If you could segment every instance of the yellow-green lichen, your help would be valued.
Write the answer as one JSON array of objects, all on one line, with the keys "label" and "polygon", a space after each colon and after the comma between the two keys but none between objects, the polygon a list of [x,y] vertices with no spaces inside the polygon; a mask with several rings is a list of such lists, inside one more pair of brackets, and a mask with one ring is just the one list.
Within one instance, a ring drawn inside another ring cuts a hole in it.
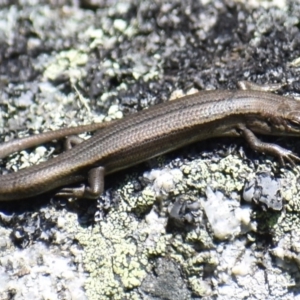
[{"label": "yellow-green lichen", "polygon": [[149,188],[145,188],[142,192],[143,193],[136,194],[134,193],[134,189],[133,185],[130,181],[124,185],[120,190],[120,194],[121,194],[123,201],[119,204],[122,206],[122,210],[126,211],[130,211],[133,210],[137,213],[141,213],[148,209],[152,206],[156,199],[154,191]]},{"label": "yellow-green lichen", "polygon": [[189,284],[191,288],[195,294],[203,297],[204,296],[209,296],[211,291],[211,290],[207,284],[207,283],[197,276],[191,276],[189,280]]},{"label": "yellow-green lichen", "polygon": [[[118,299],[126,299],[138,297],[137,289],[152,269],[152,260],[158,257],[167,257],[176,262],[187,276],[186,280],[196,296],[210,295],[211,290],[202,277],[206,265],[215,268],[218,264],[218,259],[213,238],[204,228],[196,228],[186,233],[184,240],[182,233],[172,234],[165,232],[166,220],[163,213],[159,213],[157,209],[153,209],[157,195],[150,183],[142,191],[136,192],[131,180],[127,177],[128,183],[120,186],[116,193],[119,198],[118,204],[111,209],[103,220],[93,228],[81,228],[76,236],[79,242],[84,248],[84,255],[83,259],[85,268],[89,275],[85,285],[89,299],[111,298]],[[216,189],[221,189],[227,193],[241,193],[245,180],[255,176],[255,172],[245,163],[235,156],[231,155],[210,166],[205,160],[195,160],[182,165],[180,169],[184,175],[169,192],[169,196],[184,194],[186,199],[196,199],[205,192],[207,185],[211,185]],[[283,233],[300,225],[300,218],[288,214],[284,216],[281,212],[263,213],[253,215],[260,224],[265,223],[265,230],[271,229],[275,238],[279,239]],[[160,212],[164,209],[165,202],[162,202]],[[199,245],[200,253],[194,246]],[[147,213],[142,218],[140,213]]]},{"label": "yellow-green lichen", "polygon": [[240,191],[242,190],[246,178],[249,179],[254,173],[249,166],[238,158],[232,155],[230,155],[220,160],[218,163],[209,163],[204,160],[195,160],[188,165],[183,167],[182,170],[187,176],[187,185],[203,191],[205,191],[207,185],[214,189],[222,188],[225,192]]},{"label": "yellow-green lichen", "polygon": [[147,261],[141,257],[142,253],[139,253],[139,249],[133,236],[136,228],[136,222],[126,214],[114,211],[109,218],[92,228],[81,228],[76,236],[77,239],[84,248],[84,255],[83,260],[85,268],[89,273],[89,277],[85,285],[89,299],[98,299],[102,297],[106,298],[125,299],[125,289],[131,289],[139,285],[145,276],[144,265]]},{"label": "yellow-green lichen", "polygon": [[87,63],[88,59],[88,54],[78,50],[72,49],[67,51],[63,51],[57,54],[55,58],[51,64],[49,64],[44,73],[44,76],[50,80],[54,80],[58,77],[66,74],[71,78],[72,82],[76,82],[86,75],[83,67],[80,71],[79,66],[83,66]]},{"label": "yellow-green lichen", "polygon": [[208,234],[207,230],[202,229],[196,230],[192,230],[186,234],[186,242],[193,243],[200,243],[203,247],[204,249],[213,247],[213,241],[212,237]]},{"label": "yellow-green lichen", "polygon": [[[128,295],[128,291],[134,292],[135,288],[139,286],[151,268],[150,258],[167,256],[177,262],[187,274],[194,274],[198,272],[200,279],[202,266],[206,264],[215,265],[215,258],[206,256],[200,260],[195,258],[195,250],[193,244],[198,243],[208,248],[213,244],[211,238],[202,231],[190,231],[186,237],[193,243],[187,243],[182,238],[181,234],[174,235],[165,233],[165,224],[158,225],[160,219],[152,218],[157,214],[148,214],[145,220],[138,220],[135,216],[136,212],[144,212],[153,206],[156,199],[155,193],[150,186],[145,187],[141,193],[135,193],[133,184],[129,182],[119,188],[118,193],[120,197],[119,205],[111,209],[106,218],[94,227],[92,231],[81,229],[81,233],[77,235],[78,241],[84,246],[85,252],[84,259],[85,269],[91,274],[85,285],[90,299],[105,297],[112,297],[116,299],[125,299]],[[213,172],[208,164],[201,160],[195,160],[189,165],[185,165],[180,169],[186,174],[182,181],[176,183],[172,194],[178,194],[188,190],[191,196],[200,189],[204,191],[207,184],[216,183],[215,186],[221,186],[225,185],[229,188],[241,189],[234,185],[233,173],[245,172],[246,165],[238,165],[236,160],[233,164],[231,156],[220,166],[216,163]],[[201,290],[200,285],[196,285],[195,280],[191,285],[195,287],[194,292]],[[229,168],[225,166],[230,164],[235,167]],[[192,186],[197,188],[193,192]]]}]

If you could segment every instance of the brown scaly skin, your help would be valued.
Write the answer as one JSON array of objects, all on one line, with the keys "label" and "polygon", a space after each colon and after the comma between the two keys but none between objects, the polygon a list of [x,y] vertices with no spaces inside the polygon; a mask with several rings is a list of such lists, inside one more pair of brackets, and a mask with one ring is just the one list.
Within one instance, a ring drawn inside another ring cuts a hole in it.
[{"label": "brown scaly skin", "polygon": [[88,186],[82,185],[77,188],[64,188],[57,194],[61,196],[96,199],[103,192],[104,174],[109,174],[179,148],[194,142],[210,138],[229,136],[243,136],[254,150],[276,156],[283,165],[285,160],[291,163],[300,159],[290,151],[275,144],[263,143],[254,134],[294,136],[300,136],[300,102],[293,99],[258,90],[251,90],[227,90],[205,91],[160,104],[126,118],[103,125],[98,124],[82,126],[77,128],[60,130],[10,142],[0,145],[0,154],[7,155],[12,152],[43,143],[49,140],[58,139],[71,134],[77,134],[84,131],[100,129],[94,136],[52,159],[42,163],[14,173],[0,176],[0,201],[21,199],[41,194],[45,192],[72,184],[88,181]]}]

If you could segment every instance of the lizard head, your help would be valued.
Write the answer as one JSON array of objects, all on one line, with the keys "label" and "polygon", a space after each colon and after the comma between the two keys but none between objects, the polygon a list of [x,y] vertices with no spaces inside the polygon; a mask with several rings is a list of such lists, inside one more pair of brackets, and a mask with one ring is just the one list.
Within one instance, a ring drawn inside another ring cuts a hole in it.
[{"label": "lizard head", "polygon": [[287,136],[300,136],[300,102],[291,98],[286,98],[277,108],[275,104],[274,107],[273,113],[264,113],[263,118],[259,118],[253,119],[250,127],[256,132],[264,134]]},{"label": "lizard head", "polygon": [[[284,123],[286,131],[291,134],[295,133],[296,134],[300,134],[300,108],[299,106],[299,110],[295,111],[291,111],[286,114],[284,118]],[[298,105],[300,106],[300,104]]]}]

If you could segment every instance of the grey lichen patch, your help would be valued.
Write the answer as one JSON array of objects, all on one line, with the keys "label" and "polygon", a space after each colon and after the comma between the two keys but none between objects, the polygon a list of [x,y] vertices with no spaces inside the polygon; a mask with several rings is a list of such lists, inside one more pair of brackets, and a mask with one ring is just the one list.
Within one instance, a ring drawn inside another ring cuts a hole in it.
[{"label": "grey lichen patch", "polygon": [[[271,250],[272,257],[275,257],[278,266],[287,271],[291,274],[295,272],[297,274],[299,273],[298,270],[300,266],[300,261],[299,257],[300,251],[300,241],[299,228],[298,230],[294,230],[288,233],[281,237],[281,238],[278,242],[276,247]],[[293,285],[295,284],[298,278],[290,278],[290,281],[293,281]]]},{"label": "grey lichen patch", "polygon": [[[52,240],[47,246],[41,241],[32,242],[25,248],[19,248],[14,245],[9,237],[16,235],[16,230],[1,228],[0,233],[0,275],[1,281],[0,290],[0,294],[3,299],[9,299],[12,294],[19,299],[28,299],[32,298],[39,299],[56,299],[58,295],[65,299],[78,299],[82,300],[87,299],[83,287],[83,283],[86,278],[86,274],[81,267],[82,261],[82,251],[74,241],[74,233],[78,224],[76,215],[64,210],[57,210],[49,207],[41,209],[40,219],[36,225],[34,221],[25,225],[23,220],[22,234],[25,236],[36,233],[41,231],[40,240]],[[0,214],[1,221],[10,222],[13,217],[9,215]],[[45,226],[45,218],[50,223],[57,221],[57,227],[51,227]],[[35,214],[31,214],[34,220]]]},{"label": "grey lichen patch", "polygon": [[280,188],[281,188],[280,179],[276,178],[269,172],[258,172],[255,177],[251,180],[247,180],[243,192],[243,199],[248,202],[254,202],[258,204],[264,205],[266,208],[279,211],[282,210],[283,203]]},{"label": "grey lichen patch", "polygon": [[[11,235],[11,230],[4,228],[6,227],[1,227],[0,230],[0,249],[1,253],[4,253],[6,251],[12,251],[14,247],[13,246],[11,239],[9,237],[10,233]],[[1,213],[1,220],[3,216]]]},{"label": "grey lichen patch", "polygon": [[154,274],[149,274],[145,279],[142,284],[141,289],[149,295],[149,294],[158,299],[175,299],[173,300],[182,299],[186,299],[190,298],[190,291],[188,290],[186,282],[182,278],[178,264],[172,260],[168,258],[158,258],[154,263]]},{"label": "grey lichen patch", "polygon": [[226,199],[221,192],[213,192],[210,187],[207,187],[206,192],[206,199],[201,199],[201,203],[212,230],[214,237],[220,240],[224,240],[233,238],[241,233],[241,221],[238,213],[240,209],[240,205],[238,202],[231,199]]},{"label": "grey lichen patch", "polygon": [[[162,69],[161,58],[160,54],[149,56],[147,52],[153,50],[152,47],[153,40],[151,39],[146,47],[145,51],[139,51],[136,49],[129,49],[123,57],[118,59],[119,63],[114,59],[106,59],[99,65],[99,69],[105,74],[110,77],[121,76],[127,73],[136,80],[142,80],[146,82],[152,80],[161,78],[163,73]],[[139,32],[139,24],[137,20],[133,19],[129,24],[127,20],[118,18],[117,20],[104,15],[100,20],[100,24],[87,28],[83,35],[84,39],[90,41],[89,47],[91,51],[98,48],[96,47],[102,47],[106,49],[114,49],[120,42],[128,37],[132,38],[135,34]],[[119,4],[108,9],[110,15],[119,14],[118,8]],[[129,70],[124,70],[121,66],[122,62],[126,62],[126,66],[130,61],[130,66]],[[126,7],[129,9],[130,5]]]},{"label": "grey lichen patch", "polygon": [[183,175],[180,169],[176,168],[172,169],[166,168],[161,169],[163,170],[153,170],[149,172],[144,173],[143,177],[147,179],[148,180],[153,182],[151,189],[155,192],[155,196],[159,198],[164,198],[172,191],[176,192],[181,184],[183,177]]},{"label": "grey lichen patch", "polygon": [[281,240],[283,236],[290,235],[292,231],[295,234],[300,234],[299,227],[300,229],[300,219],[299,215],[300,207],[300,198],[298,178],[299,176],[299,167],[296,167],[292,170],[284,169],[281,176],[280,181],[281,185],[280,189],[283,199],[285,200],[284,205],[284,209],[280,212],[271,211],[263,212],[255,212],[252,217],[257,221],[258,225],[258,230],[266,233],[271,234],[273,242],[277,243]]}]

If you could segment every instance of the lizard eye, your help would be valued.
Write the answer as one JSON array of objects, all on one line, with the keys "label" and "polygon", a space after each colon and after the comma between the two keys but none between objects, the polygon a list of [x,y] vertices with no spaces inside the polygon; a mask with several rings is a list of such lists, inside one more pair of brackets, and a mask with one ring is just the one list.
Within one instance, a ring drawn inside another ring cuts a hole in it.
[{"label": "lizard eye", "polygon": [[291,129],[291,130],[295,130],[300,131],[300,122],[299,122],[296,120],[286,120],[286,123],[287,127]]},{"label": "lizard eye", "polygon": [[286,121],[288,126],[291,128],[300,130],[300,112],[297,112],[293,111],[289,113]]},{"label": "lizard eye", "polygon": [[298,122],[296,122],[292,120],[288,120],[287,123],[287,124],[290,128],[299,129],[300,129],[300,123]]}]

